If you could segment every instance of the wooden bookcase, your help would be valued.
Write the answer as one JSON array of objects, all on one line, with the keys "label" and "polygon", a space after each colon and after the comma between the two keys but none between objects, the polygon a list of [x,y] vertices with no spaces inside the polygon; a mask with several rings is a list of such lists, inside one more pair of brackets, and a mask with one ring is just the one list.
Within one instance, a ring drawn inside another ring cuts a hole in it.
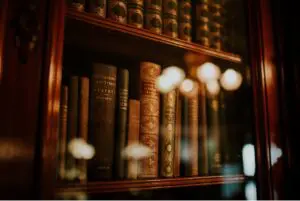
[{"label": "wooden bookcase", "polygon": [[[179,177],[181,178],[113,181],[105,182],[91,182],[86,184],[66,183],[56,181],[56,155],[61,84],[63,69],[63,62],[65,57],[76,56],[76,50],[95,52],[100,53],[104,50],[110,53],[140,60],[150,59],[165,65],[175,63],[186,69],[187,65],[184,60],[185,56],[197,57],[197,59],[230,65],[237,69],[243,62],[243,57],[239,55],[207,48],[192,42],[186,42],[182,40],[152,33],[144,29],[139,29],[126,25],[116,23],[108,19],[102,19],[88,13],[76,11],[67,7],[62,0],[42,1],[27,0],[22,2],[18,0],[11,1],[3,0],[0,3],[0,95],[6,95],[1,101],[1,128],[4,134],[0,145],[9,143],[14,157],[7,157],[5,162],[14,166],[3,168],[7,173],[3,178],[4,198],[44,198],[49,199],[61,194],[76,192],[83,192],[89,195],[97,195],[103,193],[173,189],[185,189],[197,187],[210,187],[223,185],[238,184],[243,185],[249,179],[242,175]],[[255,134],[256,162],[257,171],[256,178],[258,185],[257,191],[259,199],[272,199],[276,190],[278,197],[284,199],[283,188],[284,174],[276,174],[284,170],[283,160],[271,168],[270,144],[275,143],[279,147],[283,148],[282,136],[278,124],[279,120],[278,83],[276,65],[273,59],[275,52],[270,14],[270,1],[258,0],[248,0],[248,21],[249,47],[253,103],[253,118]],[[24,29],[18,20],[28,16],[27,26],[32,29]],[[211,193],[221,193],[215,190],[202,198],[216,198]],[[19,166],[23,166],[25,171],[14,175]],[[13,189],[17,191],[14,196],[8,191]],[[16,42],[15,36],[19,37],[20,43]],[[8,26],[10,21],[18,23]],[[29,48],[31,44],[35,44],[34,49]],[[153,59],[153,52],[157,53]],[[117,44],[119,49],[114,48]],[[22,177],[22,181],[17,181]]]}]

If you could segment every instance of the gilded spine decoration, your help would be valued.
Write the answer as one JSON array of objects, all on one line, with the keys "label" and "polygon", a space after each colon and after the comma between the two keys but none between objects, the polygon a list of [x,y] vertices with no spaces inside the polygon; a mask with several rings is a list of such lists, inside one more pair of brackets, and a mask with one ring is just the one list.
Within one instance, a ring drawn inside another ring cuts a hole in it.
[{"label": "gilded spine decoration", "polygon": [[162,30],[162,16],[161,18],[162,10],[162,0],[145,0],[145,28],[155,33],[161,34]]},{"label": "gilded spine decoration", "polygon": [[156,78],[159,76],[161,69],[159,65],[154,63],[148,62],[141,62],[140,77],[141,77],[140,92],[140,142],[150,148],[152,151],[151,155],[141,160],[141,163],[139,173],[139,178],[154,178],[158,176],[158,152],[159,124],[159,94],[156,88]]},{"label": "gilded spine decoration", "polygon": [[191,4],[191,0],[179,0],[179,16],[178,20],[179,26],[179,38],[187,41],[191,41],[191,35],[192,29],[191,16],[192,8]]},{"label": "gilded spine decoration", "polygon": [[142,0],[128,0],[128,24],[132,25],[138,28],[143,28],[144,22],[144,1]]},{"label": "gilded spine decoration", "polygon": [[111,19],[121,23],[126,23],[127,21],[127,2],[124,0],[108,0],[108,17]]},{"label": "gilded spine decoration", "polygon": [[209,5],[208,0],[197,0],[196,3],[196,28],[196,34],[195,41],[204,46],[210,47],[209,33],[210,29],[209,28]]},{"label": "gilded spine decoration", "polygon": [[176,91],[174,90],[164,95],[163,94],[162,111],[162,120],[160,136],[160,150],[161,154],[160,163],[160,175],[164,177],[173,177],[174,175],[174,147],[175,131],[176,99]]},{"label": "gilded spine decoration", "polygon": [[106,10],[107,4],[106,0],[89,0],[88,3],[88,12],[93,13],[103,18],[107,17],[106,16]]}]

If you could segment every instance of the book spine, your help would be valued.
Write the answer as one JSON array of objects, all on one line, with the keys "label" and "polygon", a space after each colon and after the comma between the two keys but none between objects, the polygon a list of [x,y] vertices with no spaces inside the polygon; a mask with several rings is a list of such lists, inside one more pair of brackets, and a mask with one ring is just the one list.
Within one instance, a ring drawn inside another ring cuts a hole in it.
[{"label": "book spine", "polygon": [[180,176],[188,176],[188,169],[190,165],[189,149],[188,138],[189,131],[188,116],[188,97],[184,96],[182,96],[181,107],[181,135],[180,152],[181,157],[180,164]]},{"label": "book spine", "polygon": [[106,16],[106,10],[107,4],[106,0],[88,0],[88,7],[87,5],[88,9],[88,12],[93,13],[99,16],[100,17],[105,18]]},{"label": "book spine", "polygon": [[60,132],[60,136],[59,143],[60,141],[59,148],[59,175],[60,179],[64,179],[65,177],[65,171],[66,157],[67,149],[66,151],[67,139],[67,124],[68,104],[68,88],[67,86],[63,86],[62,89],[61,99],[60,110]]},{"label": "book spine", "polygon": [[70,7],[75,9],[81,12],[84,11],[85,7],[85,0],[68,0],[67,2]]},{"label": "book spine", "polygon": [[[128,127],[128,142],[127,147],[132,146],[139,143],[140,120],[140,101],[136,100],[129,100],[129,104]],[[138,160],[134,158],[130,157],[128,160],[127,167],[127,178],[130,179],[137,179],[138,173]]]},{"label": "book spine", "polygon": [[155,33],[161,34],[162,30],[162,15],[161,17],[162,11],[162,0],[146,0],[145,3],[145,28]]},{"label": "book spine", "polygon": [[[85,77],[81,77],[80,79],[79,102],[79,138],[82,138],[86,143],[88,140],[88,121],[89,111],[88,113],[89,107],[89,78]],[[81,182],[86,182],[87,176],[87,163],[85,159],[81,159],[79,162],[80,177],[79,178]]]},{"label": "book spine", "polygon": [[196,42],[204,46],[210,47],[209,33],[210,29],[209,28],[209,7],[208,0],[197,0],[195,8],[196,8],[195,29],[195,42]]},{"label": "book spine", "polygon": [[90,138],[95,148],[95,155],[93,159],[89,160],[90,164],[88,175],[89,179],[94,180],[108,180],[112,178],[113,167],[114,149],[115,107],[116,91],[116,85],[117,71],[116,67],[109,65],[97,63],[93,64],[91,80],[91,87],[90,110],[90,121],[91,125],[90,132]]},{"label": "book spine", "polygon": [[116,176],[119,180],[124,178],[124,170],[125,166],[124,162],[124,158],[122,158],[122,152],[125,148],[126,142],[126,135],[127,121],[128,101],[128,97],[129,77],[129,73],[127,69],[118,69],[118,76],[117,84],[118,82],[117,91],[117,111],[116,132],[116,147],[115,158]]},{"label": "book spine", "polygon": [[162,119],[160,135],[160,176],[165,177],[173,177],[174,175],[174,145],[175,131],[175,127],[176,95],[176,91],[174,90],[164,95],[163,94],[162,109],[162,115],[161,113]]},{"label": "book spine", "polygon": [[[79,84],[79,80],[78,76],[71,76],[70,81],[70,85],[69,87],[70,91],[68,99],[68,115],[67,134],[68,132],[67,139],[67,143],[68,143],[73,139],[77,137],[78,131],[78,96]],[[75,159],[68,151],[67,158],[67,169],[69,170],[75,168]]]},{"label": "book spine", "polygon": [[192,8],[191,0],[179,0],[179,16],[178,20],[179,28],[179,38],[187,41],[191,41],[192,21],[191,23],[192,16],[191,18]]},{"label": "book spine", "polygon": [[221,173],[221,166],[220,137],[220,132],[219,111],[219,101],[217,97],[209,97],[207,100],[207,104],[208,124],[208,135],[210,144],[209,149],[209,166],[210,174],[215,175],[217,175]]},{"label": "book spine", "polygon": [[198,94],[195,94],[195,95],[189,98],[188,101],[188,123],[189,129],[188,138],[190,161],[190,167],[189,167],[187,172],[187,176],[197,176],[198,174]]},{"label": "book spine", "polygon": [[174,176],[176,177],[180,176],[180,160],[181,154],[180,156],[181,144],[181,107],[181,100],[180,95],[181,94],[177,93],[176,106],[176,115],[175,119],[176,123],[175,128],[174,151]]},{"label": "book spine", "polygon": [[129,24],[138,28],[143,28],[144,22],[144,1],[142,0],[129,0],[128,3],[128,24]]},{"label": "book spine", "polygon": [[222,16],[223,2],[219,0],[213,0],[210,7],[211,19],[210,18],[211,25],[210,32],[211,40],[210,44],[212,48],[219,50],[223,49],[222,48],[222,36],[221,31],[222,25],[221,20],[222,22]]},{"label": "book spine", "polygon": [[199,84],[199,130],[199,149],[198,153],[199,155],[198,160],[199,175],[208,175],[208,149],[207,142],[208,144],[207,133],[207,122],[206,103],[206,98],[205,85],[201,83],[202,84]]},{"label": "book spine", "polygon": [[158,152],[159,124],[159,93],[156,87],[156,78],[159,76],[161,69],[159,65],[149,62],[141,62],[140,74],[141,80],[140,87],[140,141],[141,143],[149,147],[152,151],[152,155],[141,160],[141,169],[139,172],[139,178],[152,178],[158,176]]},{"label": "book spine", "polygon": [[178,37],[178,4],[177,0],[163,0],[163,33],[166,35],[176,38]]},{"label": "book spine", "polygon": [[108,0],[108,17],[111,19],[121,23],[127,23],[127,1],[123,0]]}]

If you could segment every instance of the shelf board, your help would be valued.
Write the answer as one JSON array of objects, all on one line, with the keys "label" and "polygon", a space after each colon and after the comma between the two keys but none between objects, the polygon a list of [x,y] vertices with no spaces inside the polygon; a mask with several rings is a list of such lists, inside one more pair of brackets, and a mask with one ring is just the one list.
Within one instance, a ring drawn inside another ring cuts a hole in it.
[{"label": "shelf board", "polygon": [[62,194],[76,192],[85,192],[89,194],[113,192],[119,192],[134,191],[147,190],[169,188],[187,187],[194,186],[203,186],[221,184],[240,183],[244,182],[245,178],[243,175],[236,175],[232,176],[213,176],[191,177],[178,178],[162,179],[158,179],[136,180],[112,181],[102,182],[92,182],[85,184],[67,184],[63,185],[63,184],[57,186],[56,191],[57,195]]},{"label": "shelf board", "polygon": [[221,51],[216,50],[209,48],[190,42],[160,34],[156,34],[148,30],[136,28],[130,25],[118,23],[109,19],[104,19],[93,14],[85,12],[80,12],[76,10],[69,8],[66,14],[66,17],[99,27],[107,29],[109,31],[114,31],[133,36],[139,38],[157,42],[174,47],[180,48],[194,53],[213,57],[236,63],[241,63],[242,61],[241,57],[238,55]]}]

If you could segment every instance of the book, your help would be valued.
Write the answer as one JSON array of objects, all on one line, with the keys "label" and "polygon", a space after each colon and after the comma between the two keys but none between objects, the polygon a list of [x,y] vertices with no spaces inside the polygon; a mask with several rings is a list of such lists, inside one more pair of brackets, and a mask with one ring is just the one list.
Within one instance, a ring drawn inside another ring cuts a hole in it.
[{"label": "book", "polygon": [[177,0],[163,0],[163,32],[164,34],[172,37],[177,38],[178,34],[178,5]]},{"label": "book", "polygon": [[208,146],[207,127],[207,122],[206,103],[206,97],[205,84],[200,83],[199,86],[199,116],[198,120],[199,124],[199,129],[198,131],[199,135],[198,139],[199,143],[198,145],[199,149],[198,154],[198,169],[199,175],[207,175],[209,174],[208,170]]},{"label": "book", "polygon": [[144,22],[144,1],[142,0],[128,0],[128,18],[127,20],[128,24],[129,24],[138,28],[143,28]]},{"label": "book", "polygon": [[197,176],[198,174],[198,93],[197,93],[189,98],[188,99],[188,141],[190,161],[190,165],[187,172],[187,176]]},{"label": "book", "polygon": [[67,147],[66,149],[67,141],[67,124],[68,104],[68,86],[62,86],[61,96],[60,109],[60,121],[59,126],[60,126],[59,130],[60,135],[59,142],[59,177],[60,179],[64,179],[65,177],[65,171],[66,159]]},{"label": "book", "polygon": [[116,118],[117,116],[116,123],[115,145],[116,146],[115,153],[115,160],[116,178],[121,179],[123,179],[125,175],[124,169],[125,167],[124,161],[125,161],[121,154],[124,149],[125,149],[126,143],[126,137],[127,121],[128,99],[129,76],[129,74],[128,69],[124,69],[120,68],[119,70],[118,68],[117,83],[117,97]]},{"label": "book", "polygon": [[107,0],[108,2],[108,18],[109,18],[118,22],[122,23],[126,23],[127,21],[127,1],[125,0]]},{"label": "book", "polygon": [[176,177],[180,176],[180,161],[181,156],[180,152],[181,148],[181,111],[181,97],[178,91],[177,93],[176,105],[175,124],[175,130],[174,149],[174,176]]},{"label": "book", "polygon": [[220,132],[220,124],[219,117],[220,119],[219,112],[219,101],[218,97],[214,96],[212,96],[207,98],[207,112],[208,120],[207,118],[208,123],[208,127],[209,151],[209,158],[208,156],[209,164],[209,171],[211,175],[219,175],[221,172],[221,156],[220,137],[221,133]]},{"label": "book", "polygon": [[112,179],[113,168],[114,150],[114,139],[115,117],[116,88],[117,70],[115,66],[105,64],[97,63],[92,64],[92,72],[90,86],[91,84],[90,103],[90,120],[89,139],[95,148],[95,156],[89,161],[88,180],[108,180]]},{"label": "book", "polygon": [[[78,134],[78,99],[79,81],[79,77],[77,76],[71,76],[70,79],[69,87],[68,106],[67,126],[67,142],[68,144],[71,140],[76,138]],[[72,155],[68,150],[66,157],[67,155],[66,162],[66,169],[70,170],[75,168],[76,164],[75,158]]]},{"label": "book", "polygon": [[85,7],[85,0],[68,0],[67,3],[70,7],[75,9],[79,11],[84,11]]},{"label": "book", "polygon": [[195,15],[194,23],[193,27],[195,27],[194,38],[195,42],[208,47],[210,46],[209,33],[210,29],[209,28],[209,22],[210,24],[209,17],[209,4],[208,0],[196,0],[195,3],[195,11],[194,9]]},{"label": "book", "polygon": [[162,0],[145,0],[145,28],[155,33],[161,34],[162,30],[162,8]]},{"label": "book", "polygon": [[158,150],[159,144],[158,140],[159,136],[159,93],[156,87],[156,78],[159,76],[161,69],[160,65],[154,63],[148,62],[142,62],[140,65],[140,142],[151,149],[152,151],[151,155],[141,160],[139,175],[140,178],[152,178],[158,176]]},{"label": "book", "polygon": [[[79,132],[78,137],[83,139],[86,143],[88,140],[88,131],[89,111],[89,82],[90,82],[89,78],[85,77],[80,77],[79,82],[80,80],[79,87],[79,117],[78,126]],[[87,176],[87,161],[84,159],[80,159],[78,163],[79,168],[80,172],[79,180],[82,182],[86,182]]]},{"label": "book", "polygon": [[179,37],[179,38],[187,41],[191,41],[191,37],[192,21],[191,12],[192,14],[192,7],[191,0],[179,0],[179,9],[178,7],[179,13],[178,21],[179,27],[178,31]]},{"label": "book", "polygon": [[106,16],[106,10],[107,4],[107,0],[88,0],[87,2],[88,12],[95,14],[100,17],[105,18]]},{"label": "book", "polygon": [[173,177],[174,175],[174,148],[175,130],[175,126],[176,104],[176,90],[172,90],[172,91],[167,93],[167,94],[162,95],[162,101],[161,118],[160,141],[160,176],[165,177]]},{"label": "book", "polygon": [[[131,99],[133,100],[129,100],[128,123],[128,128],[127,147],[132,146],[139,143],[140,120],[140,102],[139,100],[135,100]],[[126,178],[131,179],[137,179],[138,173],[138,160],[132,157],[129,157],[127,163],[127,174]]]},{"label": "book", "polygon": [[189,169],[190,163],[189,151],[188,136],[189,132],[188,117],[188,97],[187,97],[183,95],[181,99],[181,130],[180,157],[180,176],[188,176],[189,174],[188,167]]}]

